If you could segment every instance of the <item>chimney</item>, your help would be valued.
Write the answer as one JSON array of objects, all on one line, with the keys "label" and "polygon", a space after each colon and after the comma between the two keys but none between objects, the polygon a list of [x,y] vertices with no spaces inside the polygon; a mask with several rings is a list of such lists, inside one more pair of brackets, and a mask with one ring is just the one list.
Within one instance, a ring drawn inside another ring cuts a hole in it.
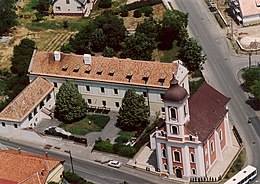
[{"label": "chimney", "polygon": [[48,157],[48,152],[45,152],[45,156]]},{"label": "chimney", "polygon": [[54,57],[55,61],[60,61],[61,59],[61,53],[58,51],[54,51]]},{"label": "chimney", "polygon": [[18,151],[18,153],[21,154],[21,148],[19,146]]},{"label": "chimney", "polygon": [[89,54],[84,54],[83,59],[85,65],[91,65],[91,55]]}]

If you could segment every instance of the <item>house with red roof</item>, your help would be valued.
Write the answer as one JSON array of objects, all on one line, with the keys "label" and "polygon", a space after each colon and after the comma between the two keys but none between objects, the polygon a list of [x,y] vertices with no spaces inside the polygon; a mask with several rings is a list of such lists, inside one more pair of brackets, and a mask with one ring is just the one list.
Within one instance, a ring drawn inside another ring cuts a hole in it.
[{"label": "house with red roof", "polygon": [[0,150],[0,183],[3,184],[47,184],[52,181],[54,182],[61,183],[62,181],[62,174],[64,170],[64,166],[63,165],[64,161],[54,158],[49,157],[47,153],[44,156],[20,151],[12,150]]},{"label": "house with red roof", "polygon": [[157,167],[160,171],[175,177],[184,178],[204,177],[208,174],[217,161],[223,161],[223,152],[228,146],[232,146],[232,142],[228,116],[228,104],[231,98],[228,98],[206,83],[201,86],[196,93],[189,98],[189,95],[186,89],[179,85],[178,81],[173,75],[173,79],[170,82],[170,86],[165,93],[163,98],[165,110],[165,122],[150,136],[151,148],[156,150],[157,162]]}]

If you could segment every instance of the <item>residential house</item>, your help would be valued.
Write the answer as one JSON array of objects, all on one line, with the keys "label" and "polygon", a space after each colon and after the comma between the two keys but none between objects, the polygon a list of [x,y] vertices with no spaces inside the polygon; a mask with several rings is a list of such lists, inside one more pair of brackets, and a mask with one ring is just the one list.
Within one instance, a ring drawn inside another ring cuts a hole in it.
[{"label": "residential house", "polygon": [[258,0],[229,0],[229,5],[237,21],[243,25],[243,26],[247,26],[260,23],[260,1]]},{"label": "residential house", "polygon": [[94,3],[98,0],[90,1],[92,0],[54,0],[52,1],[53,13],[55,15],[59,15],[78,16],[88,16],[93,7]]},{"label": "residential house", "polygon": [[28,128],[33,128],[44,118],[50,119],[51,110],[55,104],[53,88],[54,88],[53,84],[52,84],[45,79],[41,77],[36,77],[16,98],[7,105],[7,107],[0,112],[0,135],[9,134],[13,134],[19,136],[23,135],[22,130]]},{"label": "residential house", "polygon": [[47,184],[52,181],[53,182],[62,183],[62,174],[64,170],[64,166],[63,165],[64,161],[54,158],[50,158],[46,152],[45,156],[15,150],[0,150],[0,183],[5,184]]},{"label": "residential house", "polygon": [[138,94],[142,94],[145,98],[148,106],[152,115],[159,114],[164,114],[165,109],[162,100],[164,94],[168,87],[173,71],[181,86],[182,85],[189,93],[188,80],[188,71],[181,63],[181,61],[175,61],[171,63],[164,63],[153,61],[143,61],[127,59],[120,59],[115,57],[110,58],[99,56],[98,57],[87,54],[81,55],[71,54],[67,54],[55,51],[54,53],[35,50],[33,54],[29,68],[29,79],[32,81],[39,76],[49,81],[54,87],[54,94],[56,95],[61,85],[67,81],[72,81],[76,86],[89,106],[100,108],[106,108],[114,111],[118,111],[120,107],[126,90],[134,88]]},{"label": "residential house", "polygon": [[207,175],[213,166],[217,164],[216,161],[225,162],[223,159],[223,152],[228,146],[232,146],[231,134],[230,132],[228,114],[228,103],[230,99],[225,96],[206,83],[201,86],[196,93],[189,98],[189,95],[186,89],[180,86],[178,81],[174,76],[170,83],[170,86],[165,93],[163,98],[165,110],[165,120],[161,126],[150,136],[151,144],[151,148],[156,150],[157,162],[158,169],[162,172],[166,173],[174,177],[184,178],[203,177]]}]

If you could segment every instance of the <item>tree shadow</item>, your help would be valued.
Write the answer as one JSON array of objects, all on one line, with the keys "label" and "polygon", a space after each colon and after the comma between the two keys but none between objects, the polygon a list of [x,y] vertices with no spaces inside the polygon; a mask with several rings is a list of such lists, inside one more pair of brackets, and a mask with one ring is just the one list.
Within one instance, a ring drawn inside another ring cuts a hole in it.
[{"label": "tree shadow", "polygon": [[246,100],[246,104],[248,104],[253,110],[258,111],[260,110],[260,102],[255,99],[256,98],[250,98],[250,97]]}]

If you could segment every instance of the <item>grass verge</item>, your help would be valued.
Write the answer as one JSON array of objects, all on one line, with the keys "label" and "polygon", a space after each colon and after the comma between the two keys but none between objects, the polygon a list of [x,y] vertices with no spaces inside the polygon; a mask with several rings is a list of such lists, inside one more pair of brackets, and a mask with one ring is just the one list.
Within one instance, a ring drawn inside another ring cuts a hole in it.
[{"label": "grass verge", "polygon": [[229,179],[241,170],[242,170],[243,167],[245,163],[246,157],[246,151],[244,147],[243,149],[240,153],[235,161],[229,170],[225,177],[225,179]]},{"label": "grass verge", "polygon": [[98,132],[102,130],[106,125],[110,119],[110,117],[109,116],[99,115],[90,115],[80,121],[70,124],[61,123],[59,127],[60,127],[69,132],[75,135],[85,135],[90,132]]}]

